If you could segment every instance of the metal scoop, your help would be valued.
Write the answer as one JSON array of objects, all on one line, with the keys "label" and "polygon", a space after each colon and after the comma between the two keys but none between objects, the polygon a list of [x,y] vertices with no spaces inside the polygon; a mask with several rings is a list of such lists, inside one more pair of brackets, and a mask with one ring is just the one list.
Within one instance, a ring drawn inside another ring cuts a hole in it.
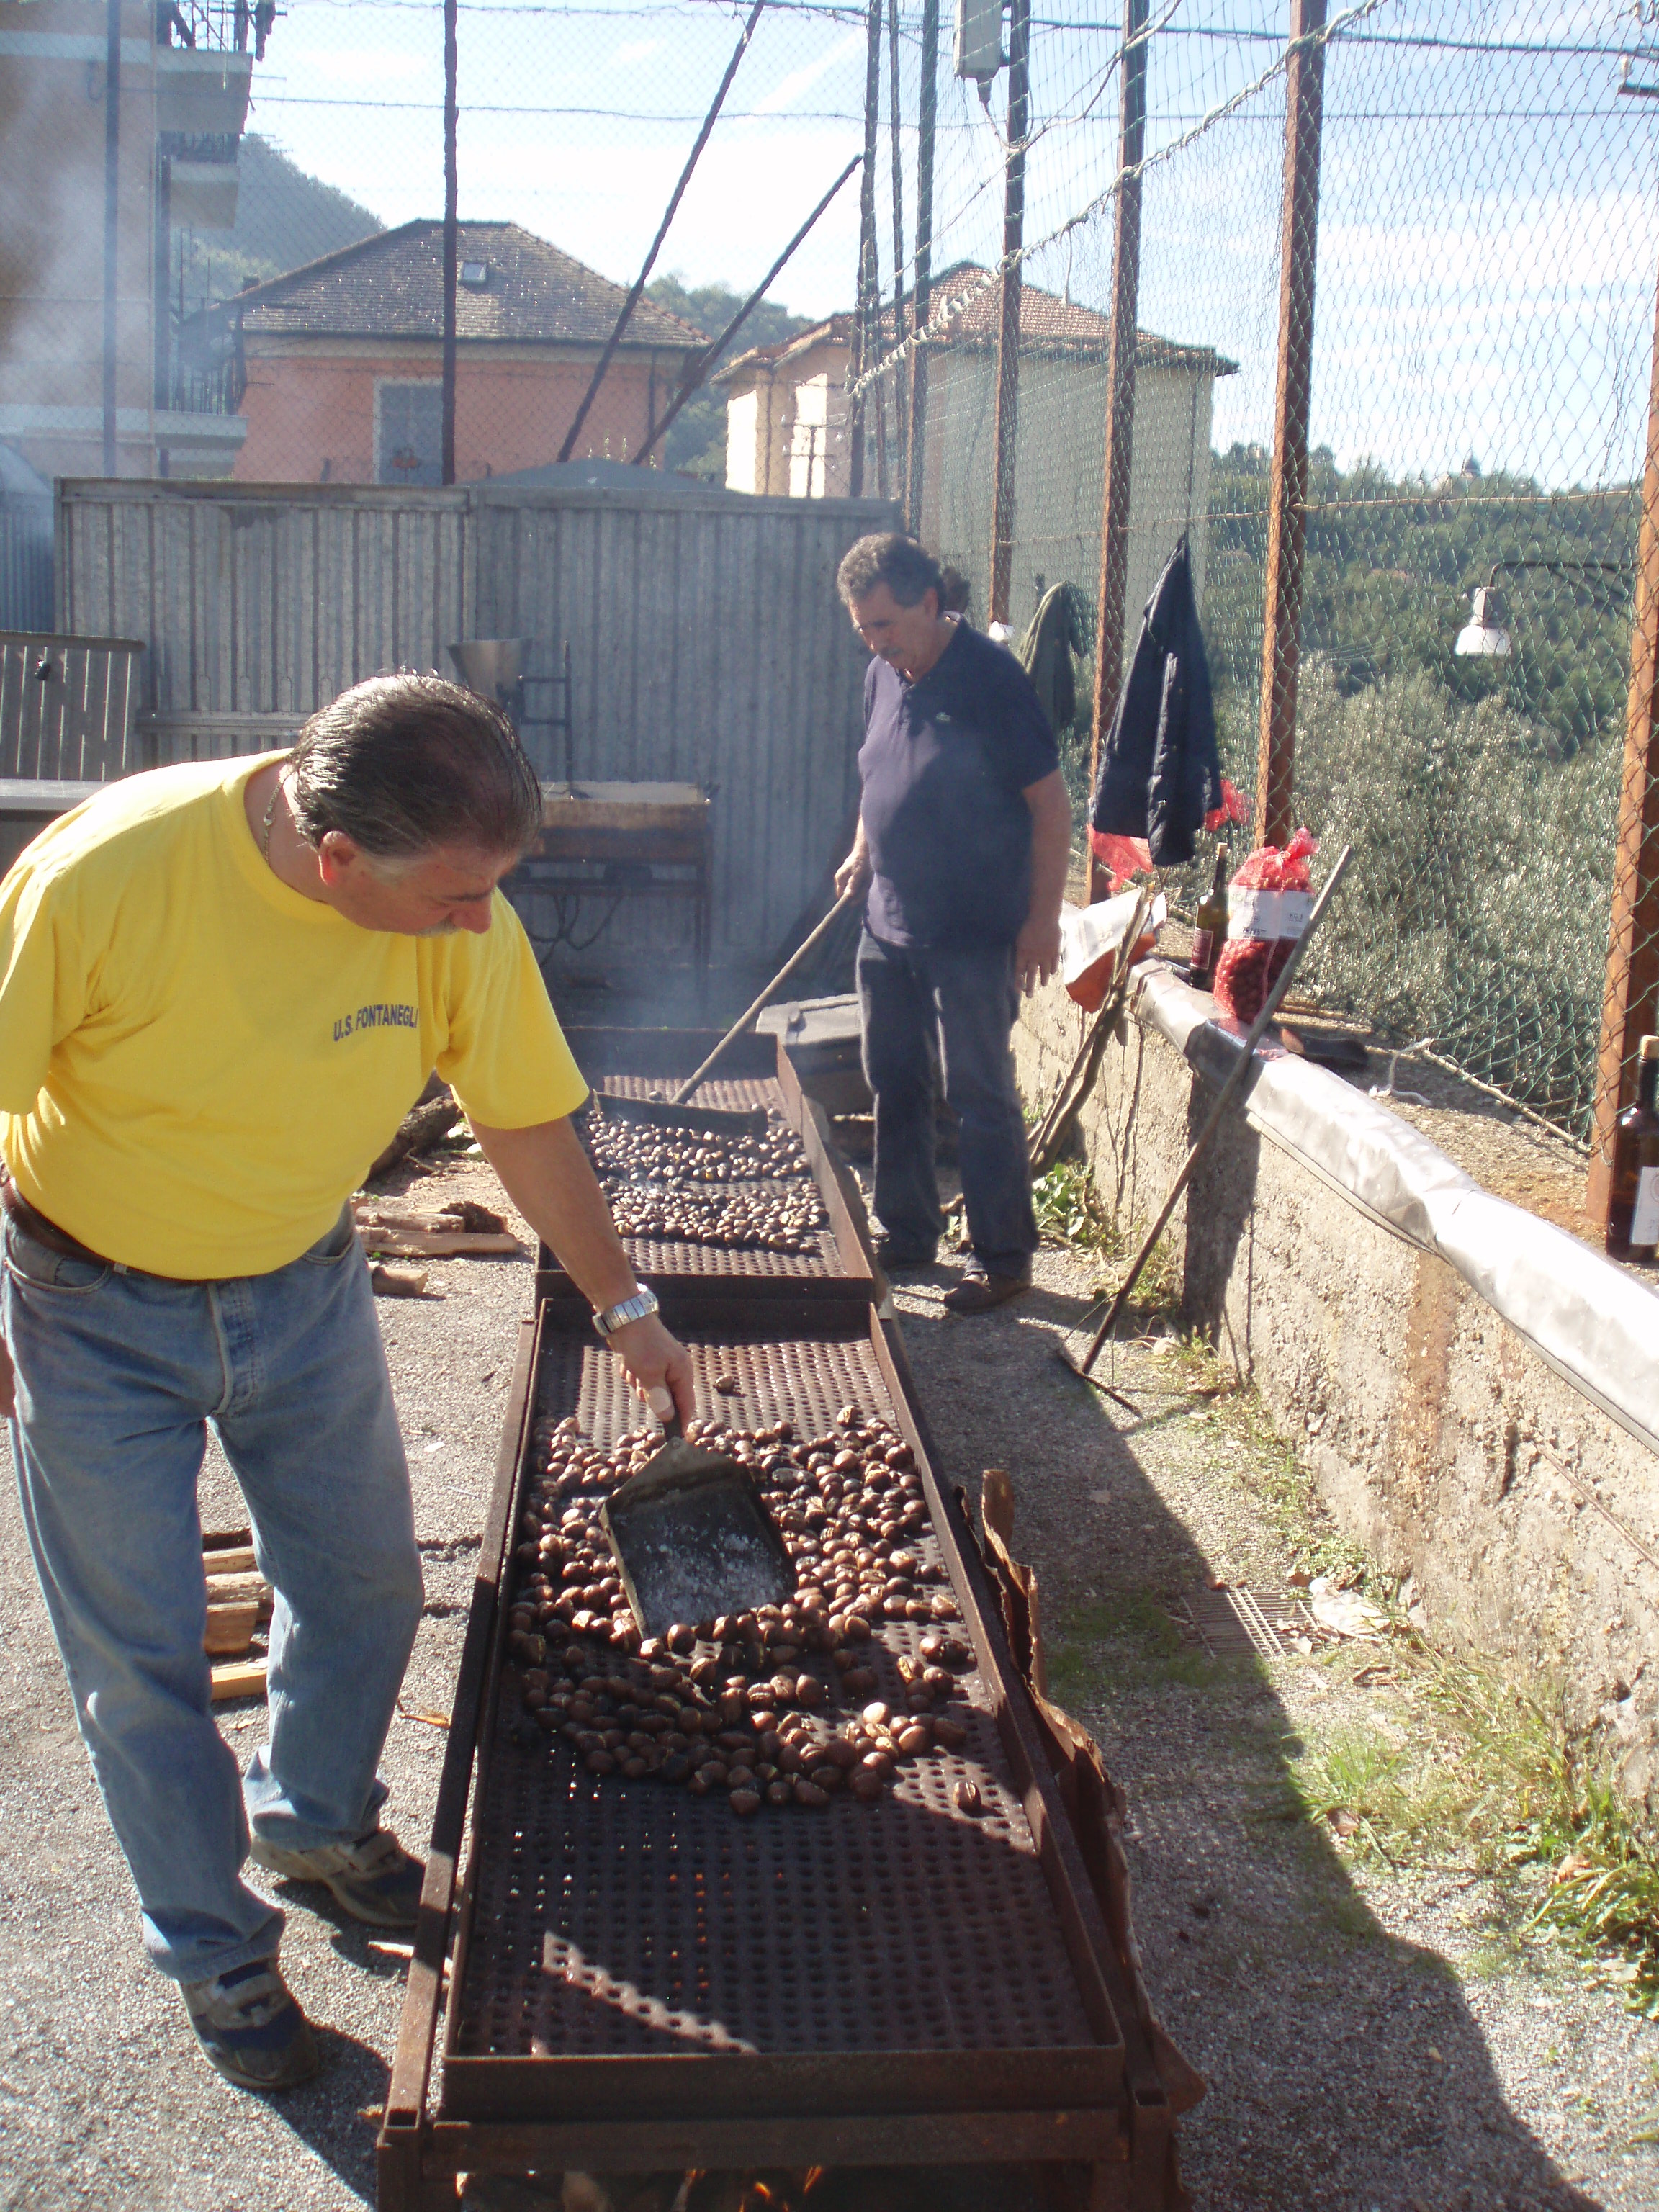
[{"label": "metal scoop", "polygon": [[690,1626],[788,1600],[797,1586],[795,1569],[750,1474],[737,1462],[686,1443],[678,1413],[665,1419],[665,1443],[641,1471],[618,1487],[601,1505],[599,1516],[641,1635],[661,1638],[676,1624]]}]

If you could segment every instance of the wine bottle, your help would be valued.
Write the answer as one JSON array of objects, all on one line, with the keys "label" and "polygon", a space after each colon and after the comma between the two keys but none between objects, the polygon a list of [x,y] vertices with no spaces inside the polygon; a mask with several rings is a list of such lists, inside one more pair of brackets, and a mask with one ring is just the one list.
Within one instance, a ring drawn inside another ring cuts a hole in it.
[{"label": "wine bottle", "polygon": [[1207,992],[1212,989],[1216,958],[1228,925],[1225,878],[1229,853],[1227,846],[1218,847],[1211,886],[1198,908],[1189,965],[1188,981],[1192,988]]},{"label": "wine bottle", "polygon": [[1614,1129],[1610,1200],[1605,1235],[1605,1249],[1609,1256],[1624,1261],[1653,1262],[1659,1253],[1659,1035],[1641,1039],[1638,1065],[1638,1094],[1635,1102],[1618,1116]]}]

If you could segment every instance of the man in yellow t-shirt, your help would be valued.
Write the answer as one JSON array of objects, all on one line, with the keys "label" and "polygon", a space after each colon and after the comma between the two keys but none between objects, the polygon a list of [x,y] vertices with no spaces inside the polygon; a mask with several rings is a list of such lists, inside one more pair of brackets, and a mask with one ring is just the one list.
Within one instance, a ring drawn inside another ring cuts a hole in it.
[{"label": "man in yellow t-shirt", "polygon": [[[0,884],[0,1119],[5,1260],[0,1380],[32,1550],[100,1792],[137,1886],[150,1957],[183,1985],[187,2012],[210,2061],[241,2086],[282,2088],[315,2070],[315,2042],[276,1964],[283,1916],[240,1879],[246,1857],[292,1879],[325,1883],[347,1911],[382,1927],[413,1924],[422,1869],[378,1822],[386,1790],[375,1775],[422,1598],[408,1477],[369,1285],[344,1201],[434,1069],[451,1084],[514,1200],[594,1304],[596,1324],[659,1413],[691,1412],[689,1363],[634,1277],[569,1117],[586,1096],[521,927],[496,886],[540,830],[540,787],[503,715],[439,678],[398,675],[361,684],[311,720],[292,754],[168,769],[116,783],[45,831]],[[241,1777],[211,1717],[197,1484],[210,1421],[245,1492],[260,1568],[272,1585],[268,1737]]]}]

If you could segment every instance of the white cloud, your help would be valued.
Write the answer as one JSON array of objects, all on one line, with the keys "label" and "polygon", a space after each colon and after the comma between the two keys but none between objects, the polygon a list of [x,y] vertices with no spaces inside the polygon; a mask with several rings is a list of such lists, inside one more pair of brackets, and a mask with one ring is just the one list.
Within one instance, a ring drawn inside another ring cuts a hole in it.
[{"label": "white cloud", "polygon": [[664,42],[659,40],[646,39],[627,42],[618,48],[611,58],[614,64],[619,67],[632,66],[648,59],[662,52]]}]

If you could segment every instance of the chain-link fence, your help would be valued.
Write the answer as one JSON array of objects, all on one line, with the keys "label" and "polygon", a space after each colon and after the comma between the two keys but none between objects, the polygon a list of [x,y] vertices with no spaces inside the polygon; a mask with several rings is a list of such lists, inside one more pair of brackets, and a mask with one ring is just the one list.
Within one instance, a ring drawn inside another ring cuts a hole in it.
[{"label": "chain-link fence", "polygon": [[[628,328],[597,386],[594,373],[750,16],[720,0],[458,0],[453,475],[535,485],[562,459],[655,467],[753,495],[887,495],[966,579],[974,617],[1024,627],[1048,589],[1071,585],[1085,641],[1062,740],[1080,816],[1089,776],[1118,232],[1135,256],[1133,387],[1108,678],[1164,561],[1183,534],[1193,550],[1228,775],[1247,797],[1261,785],[1357,866],[1310,975],[1326,1002],[1436,1051],[1581,1139],[1589,1134],[1606,999],[1603,1103],[1653,1005],[1659,807],[1647,771],[1648,704],[1630,675],[1659,228],[1654,180],[1659,38],[1616,0],[1366,0],[1328,12],[1320,0],[976,0],[771,1],[760,11]],[[0,53],[0,88],[28,205],[10,229],[0,359],[1,502],[36,531],[52,476],[101,472],[424,487],[445,476],[445,22],[442,0],[297,0],[289,8],[125,0],[112,100],[105,8],[81,5],[76,37]],[[836,197],[715,364],[708,349],[839,174],[863,153],[866,179]],[[1133,224],[1122,226],[1125,82],[1144,99]],[[1286,181],[1286,118],[1297,100],[1313,163]],[[1018,273],[1017,376],[1003,343],[1008,270]]]},{"label": "chain-link fence", "polygon": [[[1222,3],[1148,9],[1124,651],[1153,578],[1183,532],[1194,552],[1226,770],[1244,793],[1265,784],[1334,850],[1352,842],[1357,863],[1307,976],[1328,1007],[1369,1018],[1381,1038],[1416,1040],[1583,1141],[1590,1133],[1606,988],[1659,245],[1653,156],[1658,69],[1628,8],[1366,6],[1305,13],[1309,38]],[[1025,203],[1010,621],[1021,629],[1046,585],[1071,580],[1094,600],[1100,566],[1122,34],[1040,22],[1032,27],[1031,176]],[[978,279],[934,322],[923,526],[986,592],[989,586],[1000,242],[981,214]],[[1623,959],[1653,967],[1654,843],[1629,835]],[[1279,535],[1305,534],[1305,555],[1270,575],[1276,441],[1291,452]],[[1091,727],[1085,679],[1066,746],[1080,810]],[[1304,102],[1302,169],[1287,173],[1287,97]],[[1040,149],[1063,135],[1066,168],[1057,185],[1041,172]],[[1629,1067],[1644,1002],[1610,1050]],[[1065,42],[1071,67],[1042,65],[1046,42]],[[1303,226],[1304,266],[1285,248],[1285,222]],[[1656,813],[1645,776],[1625,812]],[[1267,732],[1279,750],[1265,780],[1257,753]],[[1293,391],[1299,371],[1310,397],[1298,427]]]}]

